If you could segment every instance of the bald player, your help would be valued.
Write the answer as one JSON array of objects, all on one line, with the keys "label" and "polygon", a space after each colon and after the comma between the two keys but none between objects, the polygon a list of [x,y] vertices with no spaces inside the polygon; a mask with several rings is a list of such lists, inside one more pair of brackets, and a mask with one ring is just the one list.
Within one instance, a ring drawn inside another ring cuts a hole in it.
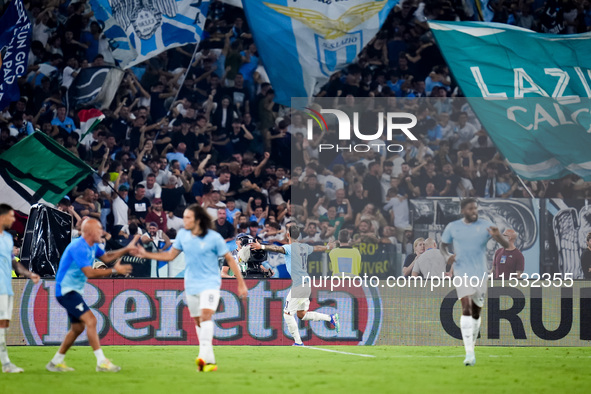
[{"label": "bald player", "polygon": [[118,260],[111,270],[97,269],[92,268],[95,257],[107,264],[112,262],[135,249],[140,235],[136,235],[127,247],[114,251],[104,252],[98,245],[103,235],[103,229],[101,223],[95,219],[86,219],[82,225],[82,236],[71,242],[63,253],[59,266],[56,278],[56,299],[66,309],[71,325],[70,329],[53,359],[46,365],[46,369],[52,372],[67,372],[75,370],[65,365],[65,354],[74,343],[77,337],[86,329],[89,343],[93,350],[97,360],[96,372],[118,372],[121,368],[113,364],[104,355],[99,342],[99,337],[96,329],[97,319],[82,298],[83,290],[88,278],[97,278],[106,277],[115,273],[126,275],[130,273],[132,269],[131,265],[122,265]]},{"label": "bald player", "polygon": [[499,248],[495,253],[493,261],[493,274],[495,279],[500,278],[502,274],[506,279],[510,278],[511,273],[516,274],[519,279],[524,270],[524,257],[518,248],[516,248],[515,243],[518,235],[515,230],[507,228],[502,234],[509,244],[508,248]]}]

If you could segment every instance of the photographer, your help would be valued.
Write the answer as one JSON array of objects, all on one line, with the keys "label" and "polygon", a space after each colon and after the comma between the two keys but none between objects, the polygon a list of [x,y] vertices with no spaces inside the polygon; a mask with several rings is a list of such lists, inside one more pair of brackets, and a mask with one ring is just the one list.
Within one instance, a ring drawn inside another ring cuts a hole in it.
[{"label": "photographer", "polygon": [[[254,279],[271,278],[274,274],[273,269],[264,267],[264,263],[267,259],[267,252],[263,250],[250,250],[250,244],[260,241],[260,239],[255,240],[255,238],[246,234],[239,234],[236,238],[237,249],[231,253],[232,254],[241,270],[242,274],[245,278]],[[222,269],[222,278],[232,278],[233,276],[229,275],[229,267],[224,262]]]}]

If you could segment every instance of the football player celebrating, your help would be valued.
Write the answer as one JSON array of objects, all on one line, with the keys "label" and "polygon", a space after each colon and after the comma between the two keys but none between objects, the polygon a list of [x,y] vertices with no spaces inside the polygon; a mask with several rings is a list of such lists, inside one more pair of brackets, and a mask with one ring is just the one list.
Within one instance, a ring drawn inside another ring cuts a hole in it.
[{"label": "football player celebrating", "polygon": [[283,246],[263,245],[257,242],[251,244],[251,248],[257,250],[268,250],[266,251],[285,254],[287,269],[291,276],[292,280],[292,287],[286,298],[286,303],[284,309],[284,317],[290,333],[295,341],[294,346],[303,346],[296,321],[294,315],[297,315],[301,320],[324,321],[330,322],[335,328],[337,333],[340,331],[340,326],[338,314],[329,315],[322,313],[308,311],[310,302],[309,298],[311,293],[311,288],[310,283],[304,283],[309,277],[307,270],[308,256],[314,252],[324,252],[333,248],[325,246],[311,246],[297,241],[300,235],[300,228],[296,225],[292,225],[288,227],[287,236],[288,244]]}]

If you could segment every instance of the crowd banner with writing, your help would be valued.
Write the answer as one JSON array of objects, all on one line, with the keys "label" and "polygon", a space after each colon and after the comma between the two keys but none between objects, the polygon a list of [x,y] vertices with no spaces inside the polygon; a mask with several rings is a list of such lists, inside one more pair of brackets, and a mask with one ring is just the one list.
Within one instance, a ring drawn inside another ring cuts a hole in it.
[{"label": "crowd banner with writing", "polygon": [[589,108],[591,93],[591,51],[587,50],[591,33],[572,35],[543,34],[504,24],[469,22],[436,22],[428,23],[445,58],[464,95],[470,98],[470,104],[497,147],[506,158],[515,172],[524,178],[532,180],[557,179],[573,172],[588,181],[591,180],[591,161],[588,153],[591,149],[591,114]]},{"label": "crowd banner with writing", "polygon": [[24,7],[22,0],[13,0],[12,2],[0,19],[0,111],[12,102],[17,101],[20,97],[20,90],[17,82],[18,78],[26,72],[28,58],[31,42],[31,33],[32,27],[27,12]]}]

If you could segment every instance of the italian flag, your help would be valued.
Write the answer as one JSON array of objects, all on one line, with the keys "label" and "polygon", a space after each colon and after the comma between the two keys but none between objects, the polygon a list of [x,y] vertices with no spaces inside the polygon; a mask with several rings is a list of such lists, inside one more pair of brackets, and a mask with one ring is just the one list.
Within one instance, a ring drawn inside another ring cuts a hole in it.
[{"label": "italian flag", "polygon": [[97,125],[106,117],[100,110],[96,109],[89,109],[87,110],[82,110],[78,112],[78,117],[80,121],[80,131],[81,135],[80,142],[81,144],[85,145],[89,144],[92,139],[92,132]]}]

